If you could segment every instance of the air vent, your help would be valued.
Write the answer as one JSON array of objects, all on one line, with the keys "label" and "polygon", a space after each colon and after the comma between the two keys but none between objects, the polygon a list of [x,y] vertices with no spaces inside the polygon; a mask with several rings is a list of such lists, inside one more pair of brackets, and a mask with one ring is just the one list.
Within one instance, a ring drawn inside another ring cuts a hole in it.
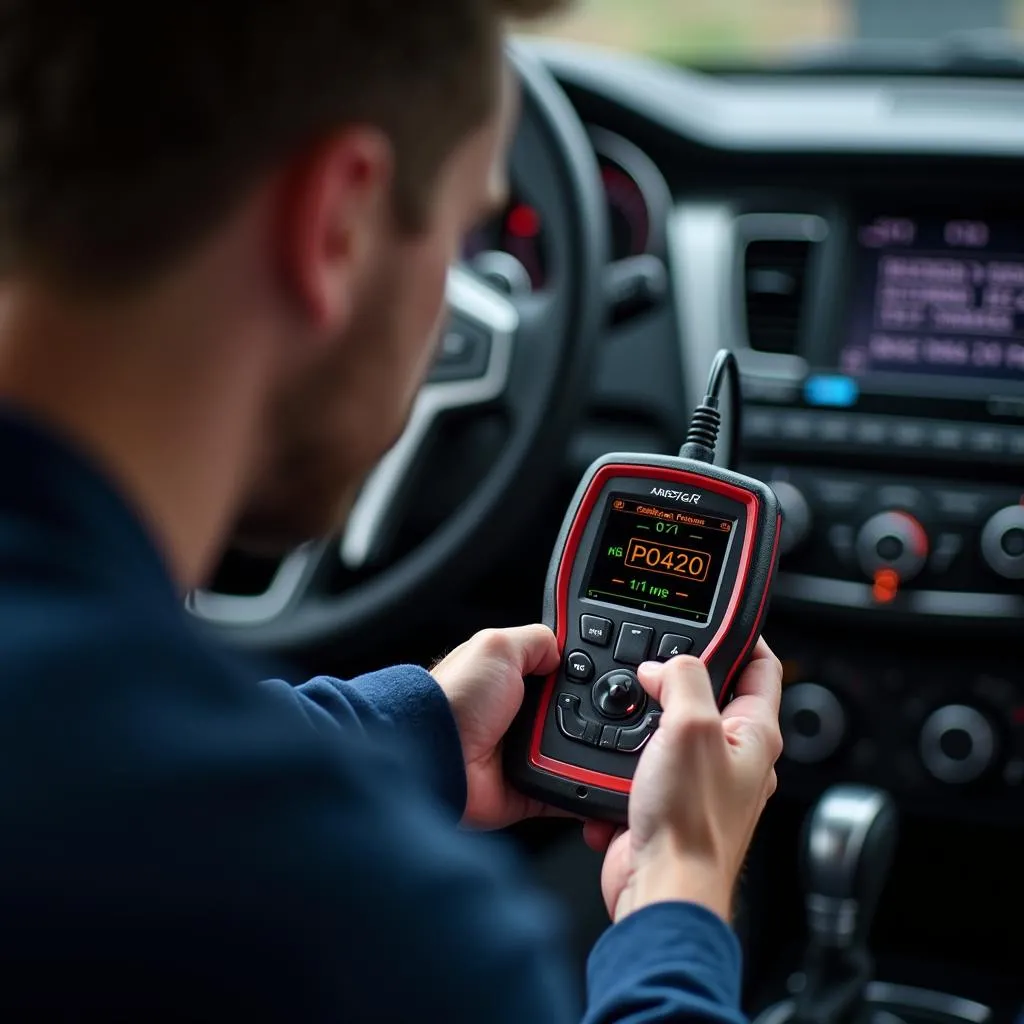
[{"label": "air vent", "polygon": [[745,291],[748,340],[751,348],[762,353],[793,355],[797,354],[808,266],[813,243],[805,240],[760,239],[749,241],[745,253]]}]

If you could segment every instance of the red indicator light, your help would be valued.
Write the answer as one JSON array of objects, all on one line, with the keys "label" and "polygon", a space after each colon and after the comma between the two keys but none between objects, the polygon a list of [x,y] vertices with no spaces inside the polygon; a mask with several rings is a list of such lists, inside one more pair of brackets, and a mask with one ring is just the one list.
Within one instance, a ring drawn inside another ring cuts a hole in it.
[{"label": "red indicator light", "polygon": [[1024,725],[1024,707],[1016,707],[1012,713],[1013,721],[1015,725]]},{"label": "red indicator light", "polygon": [[541,223],[539,215],[534,208],[525,204],[521,204],[514,207],[509,213],[507,219],[507,229],[511,235],[521,238],[535,238],[540,232]]},{"label": "red indicator light", "polygon": [[872,593],[876,602],[882,604],[890,603],[897,597],[901,581],[899,575],[891,569],[880,569],[875,575]]}]

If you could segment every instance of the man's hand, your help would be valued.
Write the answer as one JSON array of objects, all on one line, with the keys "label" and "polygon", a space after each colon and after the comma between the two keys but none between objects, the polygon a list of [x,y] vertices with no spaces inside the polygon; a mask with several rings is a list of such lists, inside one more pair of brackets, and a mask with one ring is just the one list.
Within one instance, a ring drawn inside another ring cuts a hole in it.
[{"label": "man's hand", "polygon": [[483,631],[455,650],[431,671],[448,698],[460,733],[467,772],[468,796],[464,824],[483,829],[501,828],[526,818],[560,813],[523,795],[508,784],[503,774],[501,743],[524,699],[524,676],[549,674],[559,666],[559,654],[556,639],[550,630],[540,624],[518,628]]},{"label": "man's hand", "polygon": [[648,904],[679,899],[702,904],[727,921],[731,918],[733,893],[757,822],[776,785],[774,766],[783,749],[778,717],[781,695],[782,667],[763,640],[737,686],[736,697],[721,713],[716,705],[707,671],[696,658],[679,658],[665,665],[642,665],[638,676],[645,688],[664,708],[661,722],[637,765],[629,806],[629,830],[616,835],[611,826],[589,822],[586,828],[587,841],[598,850],[610,842],[602,876],[602,887],[609,912],[616,921]]}]

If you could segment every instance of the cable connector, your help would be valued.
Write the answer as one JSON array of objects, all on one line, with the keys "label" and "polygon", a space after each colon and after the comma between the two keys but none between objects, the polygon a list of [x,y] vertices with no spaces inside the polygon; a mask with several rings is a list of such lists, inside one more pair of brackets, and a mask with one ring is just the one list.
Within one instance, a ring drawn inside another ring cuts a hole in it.
[{"label": "cable connector", "polygon": [[738,364],[732,352],[723,349],[717,355],[710,371],[707,392],[702,403],[697,407],[692,416],[685,443],[680,451],[680,457],[710,464],[715,462],[717,444],[722,422],[722,415],[720,411],[720,394],[725,377],[729,375],[731,406],[732,440],[729,464],[734,466],[737,454],[742,407],[741,388]]}]

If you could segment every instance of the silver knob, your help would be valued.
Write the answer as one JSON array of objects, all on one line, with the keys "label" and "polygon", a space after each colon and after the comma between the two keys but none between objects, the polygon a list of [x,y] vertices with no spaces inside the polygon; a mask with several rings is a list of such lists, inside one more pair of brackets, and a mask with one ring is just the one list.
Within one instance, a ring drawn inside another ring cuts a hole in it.
[{"label": "silver knob", "polygon": [[780,717],[780,723],[783,734],[785,757],[799,764],[816,764],[826,761],[838,751],[846,735],[846,717],[842,705],[831,691],[815,683],[799,683],[787,687],[783,695]]},{"label": "silver knob", "polygon": [[783,524],[779,547],[781,556],[788,555],[798,548],[810,535],[812,524],[812,514],[809,504],[800,490],[788,481],[776,480],[770,484],[779,501],[783,511]]},{"label": "silver knob", "polygon": [[928,718],[922,729],[919,746],[922,762],[933,777],[946,784],[967,784],[981,777],[993,763],[996,751],[996,738],[994,730],[988,719],[976,709],[965,705],[949,705],[938,709]]},{"label": "silver knob", "polygon": [[906,582],[916,577],[926,567],[929,550],[929,540],[924,528],[911,514],[901,511],[887,511],[874,516],[863,525],[857,539],[857,554],[863,571],[873,579],[880,570],[888,569],[895,572],[902,582]]},{"label": "silver knob", "polygon": [[1011,580],[1024,580],[1024,505],[1016,505],[1002,509],[991,518],[983,530],[981,542],[983,556],[990,567],[999,575]]}]

